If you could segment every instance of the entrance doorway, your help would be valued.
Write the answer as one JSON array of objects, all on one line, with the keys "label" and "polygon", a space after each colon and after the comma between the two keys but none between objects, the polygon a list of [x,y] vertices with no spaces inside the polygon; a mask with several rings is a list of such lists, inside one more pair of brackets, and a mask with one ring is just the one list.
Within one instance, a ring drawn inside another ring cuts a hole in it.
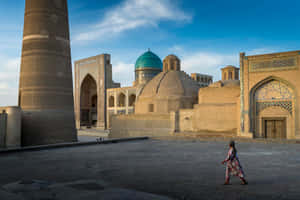
[{"label": "entrance doorway", "polygon": [[277,138],[286,139],[286,119],[284,118],[264,118],[263,121],[264,130],[264,134],[265,138]]}]

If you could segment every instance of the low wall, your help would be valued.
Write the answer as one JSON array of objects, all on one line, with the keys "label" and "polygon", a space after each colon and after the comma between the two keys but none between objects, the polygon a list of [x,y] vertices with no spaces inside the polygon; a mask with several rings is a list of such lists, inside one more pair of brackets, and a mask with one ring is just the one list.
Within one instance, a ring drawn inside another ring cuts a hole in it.
[{"label": "low wall", "polygon": [[195,131],[194,128],[194,122],[195,124],[194,116],[195,110],[193,109],[183,109],[178,112],[178,119],[177,123],[178,123],[179,132],[191,132]]},{"label": "low wall", "polygon": [[109,138],[137,137],[147,136],[151,137],[162,136],[167,136],[171,134],[173,129],[172,127],[170,114],[156,114],[142,114],[120,115],[116,115],[112,116],[112,122],[111,120],[112,126],[111,133],[109,134]]},{"label": "low wall", "polygon": [[195,105],[195,109],[183,109],[178,112],[178,116],[176,121],[178,129],[178,132],[194,132],[217,133],[224,133],[237,134],[238,124],[239,122],[237,116],[237,104],[233,103],[228,103],[226,104],[201,104]]},{"label": "low wall", "polygon": [[225,104],[199,104],[195,106],[195,111],[193,117],[193,130],[196,131],[201,132],[205,131],[212,132],[222,132],[237,133],[237,127],[238,123],[237,116],[237,104],[235,103],[227,103]]},{"label": "low wall", "polygon": [[[19,147],[21,144],[21,113],[22,115],[21,108],[16,106],[14,107],[0,107],[0,113],[5,112],[7,116],[6,124],[6,128],[3,128],[3,122],[1,119],[0,129],[1,139],[3,139],[5,140],[0,142],[4,144],[4,147],[10,148],[15,147]],[[4,136],[2,132],[6,132],[4,134]]]}]

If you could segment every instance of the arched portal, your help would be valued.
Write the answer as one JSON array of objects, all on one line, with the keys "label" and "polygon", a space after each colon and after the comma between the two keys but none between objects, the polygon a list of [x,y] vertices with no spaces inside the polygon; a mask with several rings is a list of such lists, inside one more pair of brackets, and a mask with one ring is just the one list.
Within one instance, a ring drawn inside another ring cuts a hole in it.
[{"label": "arched portal", "polygon": [[251,126],[252,132],[254,132],[255,137],[272,138],[291,138],[295,133],[295,113],[294,115],[296,96],[293,89],[288,82],[272,77],[271,77],[259,83],[251,90],[251,110],[250,114]]},{"label": "arched portal", "polygon": [[136,99],[136,95],[132,94],[131,96],[130,94],[129,101],[129,106],[134,106],[135,104]]},{"label": "arched portal", "polygon": [[125,94],[121,93],[118,98],[118,107],[125,107],[125,101],[126,97]]},{"label": "arched portal", "polygon": [[97,103],[98,99],[97,92],[97,87],[96,82],[92,76],[91,75],[87,75],[82,82],[81,86],[80,95],[80,125],[89,127],[97,124]]}]

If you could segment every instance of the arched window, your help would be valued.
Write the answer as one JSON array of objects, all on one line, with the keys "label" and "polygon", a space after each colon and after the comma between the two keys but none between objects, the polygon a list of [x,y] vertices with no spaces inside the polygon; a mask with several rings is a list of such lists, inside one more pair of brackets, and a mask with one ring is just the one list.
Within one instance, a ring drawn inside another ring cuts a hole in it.
[{"label": "arched window", "polygon": [[121,93],[119,96],[118,101],[118,106],[121,107],[125,107],[125,94]]},{"label": "arched window", "polygon": [[110,96],[109,99],[109,107],[114,107],[115,105],[114,100],[115,102],[115,100],[114,96]]},{"label": "arched window", "polygon": [[129,101],[129,106],[134,106],[135,104],[136,99],[136,95],[132,94],[131,96],[130,94]]},{"label": "arched window", "polygon": [[228,80],[232,80],[232,71],[230,71],[228,76]]}]

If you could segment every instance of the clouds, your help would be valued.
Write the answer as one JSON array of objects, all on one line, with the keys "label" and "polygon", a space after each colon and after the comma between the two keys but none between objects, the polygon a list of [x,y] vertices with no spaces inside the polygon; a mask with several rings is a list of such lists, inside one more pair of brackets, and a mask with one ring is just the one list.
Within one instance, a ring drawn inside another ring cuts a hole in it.
[{"label": "clouds", "polygon": [[0,106],[17,105],[18,88],[19,74],[20,59],[19,57],[15,57],[15,58],[3,55],[0,55]]},{"label": "clouds", "polygon": [[200,52],[195,52],[191,54],[183,56],[182,59],[182,70],[183,70],[189,73],[200,73],[212,75],[214,76],[214,81],[220,80],[221,76],[220,68],[221,68],[227,65],[233,65],[238,66],[239,55],[223,54],[210,52],[206,52],[198,51]]},{"label": "clouds", "polygon": [[177,44],[168,49],[168,51],[173,52],[181,59],[181,69],[189,74],[194,73],[200,73],[212,75],[214,76],[214,81],[221,80],[221,73],[220,69],[228,65],[233,65],[239,68],[239,52],[234,53],[230,52],[226,53],[222,53],[217,50],[215,51],[209,51],[201,49],[196,49],[191,46],[179,45]]},{"label": "clouds", "polygon": [[104,14],[103,20],[87,28],[87,31],[80,33],[74,37],[74,41],[89,41],[98,39],[104,37],[108,37],[119,34],[126,31],[142,27],[151,26],[158,26],[161,21],[178,21],[185,22],[190,21],[192,17],[188,14],[183,11],[176,5],[174,0],[126,0],[120,4],[120,5],[109,10]]},{"label": "clouds", "polygon": [[114,66],[114,64],[112,65],[113,79],[116,82],[120,82],[122,87],[129,86],[131,86],[133,81],[134,81],[134,64],[130,64],[122,62],[117,62]]},{"label": "clouds", "polygon": [[[213,52],[206,52],[201,50],[192,52],[185,51],[183,47],[179,46],[175,46],[178,51],[176,51],[176,55],[180,56],[181,62],[181,69],[189,74],[194,73],[199,73],[208,74],[214,76],[214,81],[220,80],[221,76],[221,68],[227,65],[234,65],[239,67],[239,54],[225,54]],[[127,63],[123,62],[117,62],[112,64],[113,78],[114,82],[121,82],[122,87],[127,86],[131,86],[134,79],[134,64]]]}]

